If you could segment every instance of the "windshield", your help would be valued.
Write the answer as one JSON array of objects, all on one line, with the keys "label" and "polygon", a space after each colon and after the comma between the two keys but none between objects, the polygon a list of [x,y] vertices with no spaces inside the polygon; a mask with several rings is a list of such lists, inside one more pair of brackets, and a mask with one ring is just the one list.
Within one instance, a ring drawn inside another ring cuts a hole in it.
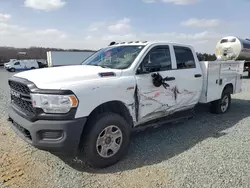
[{"label": "windshield", "polygon": [[222,39],[220,43],[234,42],[236,42],[236,38],[231,38],[233,39]]},{"label": "windshield", "polygon": [[125,46],[111,46],[100,50],[85,60],[82,64],[83,65],[87,65],[100,66],[104,68],[123,69],[125,69],[129,67],[144,47],[144,45],[131,45]]}]

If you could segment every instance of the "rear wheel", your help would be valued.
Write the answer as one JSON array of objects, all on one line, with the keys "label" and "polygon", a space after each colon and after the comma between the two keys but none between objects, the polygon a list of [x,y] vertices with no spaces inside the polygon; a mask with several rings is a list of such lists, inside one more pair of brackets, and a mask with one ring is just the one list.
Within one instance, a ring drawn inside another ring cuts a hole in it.
[{"label": "rear wheel", "polygon": [[35,69],[35,67],[31,67],[31,69]]},{"label": "rear wheel", "polygon": [[89,122],[86,128],[89,130],[83,135],[83,142],[80,148],[81,152],[81,157],[83,157],[86,162],[91,166],[97,168],[102,168],[113,165],[119,161],[127,153],[130,140],[130,129],[129,125],[124,118],[117,114],[113,113],[103,113],[92,118]]},{"label": "rear wheel", "polygon": [[221,99],[217,100],[218,101],[214,101],[211,103],[211,107],[210,109],[211,113],[219,114],[223,114],[227,112],[230,108],[231,104],[231,95],[229,90],[227,89],[225,89],[222,94]]}]

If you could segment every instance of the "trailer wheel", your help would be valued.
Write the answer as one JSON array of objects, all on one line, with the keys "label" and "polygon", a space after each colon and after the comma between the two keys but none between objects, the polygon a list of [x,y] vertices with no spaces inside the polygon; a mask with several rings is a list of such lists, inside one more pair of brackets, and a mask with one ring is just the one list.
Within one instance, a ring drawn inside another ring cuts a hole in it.
[{"label": "trailer wheel", "polygon": [[123,158],[126,154],[128,150],[130,139],[130,127],[124,118],[117,114],[109,112],[107,112],[95,116],[89,121],[86,128],[89,130],[82,135],[83,139],[80,148],[80,156],[86,163],[92,167],[97,168],[102,168],[113,165]]},{"label": "trailer wheel", "polygon": [[223,114],[225,113],[230,109],[231,105],[231,96],[230,91],[229,89],[225,89],[222,94],[221,99],[211,102],[210,112],[212,113],[219,114]]}]

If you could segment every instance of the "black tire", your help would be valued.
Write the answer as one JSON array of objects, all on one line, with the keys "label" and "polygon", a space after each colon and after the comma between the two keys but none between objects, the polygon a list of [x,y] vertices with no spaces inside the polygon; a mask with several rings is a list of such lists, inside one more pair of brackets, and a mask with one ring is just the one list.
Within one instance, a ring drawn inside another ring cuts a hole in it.
[{"label": "black tire", "polygon": [[35,69],[35,67],[31,67],[31,69]]},{"label": "black tire", "polygon": [[250,71],[248,71],[248,78],[250,78]]},{"label": "black tire", "polygon": [[[80,157],[83,158],[86,163],[90,166],[96,168],[102,168],[107,167],[113,165],[123,158],[126,154],[127,153],[130,141],[130,133],[131,133],[129,125],[124,118],[117,114],[109,112],[97,115],[92,118],[91,119],[87,125],[87,129],[85,133],[83,134],[83,138],[80,144]],[[122,139],[121,143],[120,148],[113,156],[109,157],[106,158],[101,156],[98,152],[97,146],[96,145],[99,134],[103,132],[103,130],[109,126],[114,125],[118,127],[120,130],[122,134]]]},{"label": "black tire", "polygon": [[11,72],[15,72],[16,71],[15,68],[11,68],[10,71]]},{"label": "black tire", "polygon": [[[210,111],[211,113],[218,114],[223,114],[225,113],[230,109],[231,105],[231,95],[229,89],[225,89],[222,94],[221,99],[211,102]],[[229,99],[228,100],[228,102],[226,106],[225,104],[225,98]],[[224,105],[227,107],[223,108],[223,106]]]}]

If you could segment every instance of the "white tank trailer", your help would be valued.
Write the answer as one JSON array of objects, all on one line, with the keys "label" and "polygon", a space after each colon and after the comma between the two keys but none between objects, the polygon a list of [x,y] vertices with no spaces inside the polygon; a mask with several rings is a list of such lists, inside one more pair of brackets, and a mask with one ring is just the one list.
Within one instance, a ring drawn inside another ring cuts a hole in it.
[{"label": "white tank trailer", "polygon": [[250,76],[250,39],[243,39],[233,36],[228,36],[224,37],[220,40],[219,41],[216,46],[216,56],[218,61],[237,60],[245,61],[244,67],[244,71],[247,71],[248,73],[249,78]]}]

